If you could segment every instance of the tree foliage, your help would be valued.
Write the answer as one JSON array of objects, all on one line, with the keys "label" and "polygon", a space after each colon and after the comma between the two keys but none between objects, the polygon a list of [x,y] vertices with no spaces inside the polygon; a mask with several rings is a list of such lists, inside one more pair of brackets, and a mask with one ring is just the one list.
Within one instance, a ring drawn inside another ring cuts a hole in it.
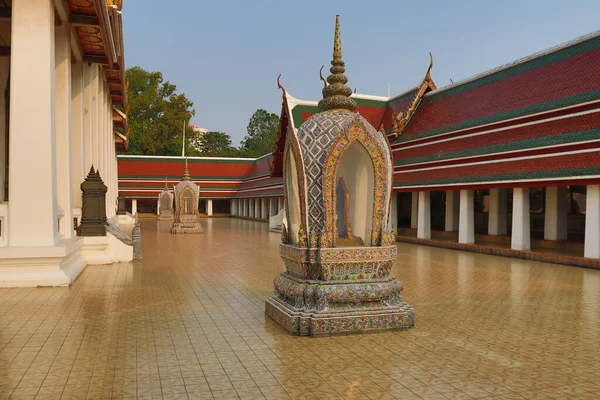
[{"label": "tree foliage", "polygon": [[[193,103],[182,93],[178,93],[175,85],[165,81],[161,72],[149,72],[138,66],[127,69],[126,76],[129,82],[129,123],[130,129],[128,154],[163,155],[180,155],[182,148],[183,124],[191,119],[194,114]],[[191,155],[198,155],[197,151],[187,141],[186,154]],[[197,133],[187,126],[186,137],[193,138]]]},{"label": "tree foliage", "polygon": [[273,151],[274,144],[276,137],[279,124],[279,115],[270,113],[263,109],[259,109],[255,111],[250,120],[247,129],[247,134],[241,143],[240,149],[243,155],[249,157],[259,157]]},{"label": "tree foliage", "polygon": [[198,137],[192,140],[192,143],[202,156],[213,157],[220,157],[235,156],[237,151],[232,144],[231,138],[229,134],[222,132],[214,131],[211,131],[198,135]]}]

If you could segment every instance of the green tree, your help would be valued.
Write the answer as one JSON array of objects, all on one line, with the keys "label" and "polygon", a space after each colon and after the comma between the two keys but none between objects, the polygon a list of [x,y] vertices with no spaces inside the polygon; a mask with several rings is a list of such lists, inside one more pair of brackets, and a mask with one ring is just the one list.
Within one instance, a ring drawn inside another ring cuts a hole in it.
[{"label": "green tree", "polygon": [[240,149],[243,155],[249,157],[258,157],[264,155],[273,151],[276,137],[279,125],[279,115],[259,109],[255,111],[250,120],[247,129],[247,135],[241,143]]},{"label": "green tree", "polygon": [[[176,86],[163,79],[162,73],[157,71],[149,72],[137,66],[128,69],[125,74],[129,82],[129,123],[130,129],[128,154],[167,155],[181,155],[183,124],[191,119],[194,114],[193,103],[182,93],[177,93]],[[191,155],[199,154],[187,140],[186,154]],[[195,133],[191,128],[186,127],[186,137],[193,137]]]},{"label": "green tree", "polygon": [[199,135],[193,139],[192,143],[202,156],[213,157],[225,157],[234,156],[236,149],[233,147],[231,138],[229,134],[222,132],[214,131],[210,131]]}]

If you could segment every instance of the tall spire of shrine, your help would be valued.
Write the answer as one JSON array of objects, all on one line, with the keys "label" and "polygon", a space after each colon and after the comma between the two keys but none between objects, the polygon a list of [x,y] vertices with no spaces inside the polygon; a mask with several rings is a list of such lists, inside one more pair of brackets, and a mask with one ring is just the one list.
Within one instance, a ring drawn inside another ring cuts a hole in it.
[{"label": "tall spire of shrine", "polygon": [[328,85],[322,89],[323,98],[318,105],[321,111],[340,109],[344,109],[352,111],[356,108],[356,102],[350,96],[353,90],[347,86],[348,78],[344,75],[345,69],[345,64],[342,58],[341,41],[339,15],[336,15],[336,19],[334,39],[333,58],[331,62],[332,67],[330,69],[331,74],[327,78]]},{"label": "tall spire of shrine", "polygon": [[191,179],[188,168],[188,160],[186,156],[185,161],[185,165],[184,174],[182,178],[183,181],[187,181],[191,180]]}]

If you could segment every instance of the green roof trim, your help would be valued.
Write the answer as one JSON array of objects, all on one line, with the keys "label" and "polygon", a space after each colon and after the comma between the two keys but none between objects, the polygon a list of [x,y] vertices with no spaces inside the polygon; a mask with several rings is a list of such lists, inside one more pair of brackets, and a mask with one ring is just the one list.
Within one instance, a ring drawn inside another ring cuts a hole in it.
[{"label": "green roof trim", "polygon": [[[462,121],[457,123],[405,136],[401,135],[391,143],[393,144],[408,142],[414,140],[433,136],[453,131],[465,129],[510,119],[570,106],[600,99],[600,90],[594,90],[589,92],[579,94],[560,99],[553,100],[518,109],[508,111],[466,121]],[[409,127],[411,122],[409,122],[407,128]]]},{"label": "green roof trim", "polygon": [[[178,158],[176,159],[165,156],[164,158],[160,157],[128,157],[125,155],[119,155],[118,161],[131,161],[138,162],[136,161],[151,162],[163,162],[180,163],[183,165],[185,161],[185,158]],[[215,158],[207,160],[205,159],[196,159],[188,158],[188,163],[198,163],[202,164],[211,163],[238,164],[254,164],[257,160],[246,160],[224,159]]]},{"label": "green roof trim", "polygon": [[[600,167],[590,167],[588,168],[582,168],[542,171],[538,171],[506,174],[479,176],[459,177],[439,179],[401,182],[394,182],[394,188],[399,188],[417,186],[445,186],[449,184],[474,183],[481,182],[493,183],[502,181],[521,180],[547,180],[555,178],[559,178],[570,177],[575,180],[579,177],[591,175],[600,175]],[[449,185],[448,190],[453,189]]]},{"label": "green roof trim", "polygon": [[[233,180],[242,181],[247,178],[244,176],[190,176],[194,180]],[[165,176],[160,175],[123,175],[119,174],[118,179],[122,179],[143,178],[150,179],[161,180],[164,186],[164,180]],[[166,176],[168,180],[180,182],[182,175],[177,175],[175,176]]]},{"label": "green roof trim", "polygon": [[469,81],[446,90],[442,90],[438,92],[434,92],[429,96],[423,97],[423,104],[427,104],[432,102],[437,101],[462,93],[505,79],[530,71],[535,69],[553,64],[576,56],[596,49],[600,46],[600,35],[572,45],[554,52],[549,53],[501,70],[471,81]]},{"label": "green roof trim", "polygon": [[[511,151],[525,149],[534,149],[540,147],[555,145],[575,143],[595,139],[600,139],[600,129],[587,130],[547,136],[524,140],[517,140],[505,143],[457,151],[447,152],[419,157],[402,159],[395,161],[394,165],[402,166],[427,162],[449,160],[456,158],[468,157],[482,155],[489,155]],[[496,135],[501,134],[501,132],[489,134]]]},{"label": "green roof trim", "polygon": [[393,106],[394,105],[413,98],[417,92],[418,88],[417,86],[416,88],[415,88],[409,92],[406,93],[400,97],[395,99],[391,101],[390,102],[389,104]]}]

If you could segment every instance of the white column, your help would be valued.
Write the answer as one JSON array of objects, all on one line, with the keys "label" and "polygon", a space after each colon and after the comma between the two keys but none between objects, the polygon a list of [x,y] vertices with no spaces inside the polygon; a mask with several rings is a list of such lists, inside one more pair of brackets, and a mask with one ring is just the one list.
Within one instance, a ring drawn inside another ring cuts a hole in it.
[{"label": "white column", "polygon": [[[84,113],[83,117],[84,155],[84,161],[85,177],[93,162],[93,111],[94,113],[93,104],[93,88],[95,65],[93,66],[83,63],[83,101]],[[94,165],[95,169],[98,165]]]},{"label": "white column", "polygon": [[546,187],[545,215],[544,234],[544,239],[549,240],[558,241],[567,240],[568,197],[568,192],[567,187]]},{"label": "white column", "polygon": [[459,229],[459,243],[471,244],[474,243],[474,190],[460,190],[460,206]]},{"label": "white column", "polygon": [[489,202],[488,225],[488,235],[507,235],[507,189],[490,189]]},{"label": "white column", "polygon": [[230,202],[230,215],[235,216],[236,216],[236,208],[237,204],[235,199],[231,199]]},{"label": "white column", "polygon": [[207,202],[207,214],[208,216],[212,216],[213,214],[213,201],[212,199],[208,199]]},{"label": "white column", "polygon": [[50,0],[14,0],[12,4],[11,33],[10,149],[9,183],[9,246],[54,246],[57,241],[56,201],[57,197],[56,185],[55,122],[54,106],[55,102],[54,84],[55,66],[54,3]]},{"label": "white column", "polygon": [[459,223],[460,201],[460,195],[459,191],[450,191],[446,191],[445,216],[445,231],[454,232],[459,230]]},{"label": "white column", "polygon": [[262,198],[261,201],[261,218],[264,219],[268,219],[269,216],[268,211],[268,199],[266,198]]},{"label": "white column", "polygon": [[248,213],[248,217],[250,218],[254,217],[254,199],[248,199],[248,209],[249,207]]},{"label": "white column", "polygon": [[586,219],[585,234],[584,257],[591,258],[600,258],[600,185],[587,185],[586,202]]},{"label": "white column", "polygon": [[277,201],[277,213],[283,209],[284,207],[284,199],[283,197],[279,197]]},{"label": "white column", "polygon": [[85,150],[84,121],[84,72],[82,63],[73,64],[71,72],[72,74],[71,115],[71,133],[72,137],[71,148],[71,185],[72,207],[78,209],[82,209],[82,195],[80,185],[86,177]]},{"label": "white column", "polygon": [[396,192],[392,192],[391,195],[390,210],[389,215],[388,228],[396,230],[398,224],[397,223],[398,218],[397,215],[397,207],[398,193]]},{"label": "white column", "polygon": [[431,238],[431,221],[430,198],[430,192],[424,191],[418,193],[418,212],[417,235],[418,238],[429,239]]},{"label": "white column", "polygon": [[418,192],[412,192],[411,195],[411,229],[417,229],[418,225]]},{"label": "white column", "polygon": [[99,67],[95,63],[92,67],[92,85],[91,89],[92,99],[92,110],[91,114],[92,118],[92,143],[91,147],[92,151],[92,164],[96,170],[100,167],[99,156],[100,155],[99,148],[99,131],[100,133],[99,120],[100,104],[101,100],[100,93],[100,86],[99,82],[101,78],[99,74]]},{"label": "white column", "polygon": [[4,95],[8,81],[10,65],[10,57],[0,57],[0,150],[0,202],[3,202],[5,197],[5,182],[6,172],[5,168],[6,164],[5,152],[6,134],[6,106],[5,95]]},{"label": "white column", "polygon": [[137,212],[137,199],[132,199],[132,213],[135,217],[135,215]]},{"label": "white column", "polygon": [[261,217],[260,199],[259,198],[255,198],[254,201],[254,216],[256,219],[260,219]]},{"label": "white column", "polygon": [[269,209],[268,217],[272,217],[272,216],[276,215],[275,204],[275,198],[273,197],[269,197],[268,200],[268,211]]},{"label": "white column", "polygon": [[513,191],[513,204],[512,227],[512,231],[511,248],[515,250],[530,250],[530,223],[529,190],[528,188],[515,188]]},{"label": "white column", "polygon": [[73,234],[73,223],[71,172],[71,156],[73,152],[71,145],[71,98],[72,94],[71,83],[71,30],[67,23],[55,28],[55,98],[56,148],[56,170],[58,205],[64,214],[59,223],[59,233],[66,238],[71,238]]}]

